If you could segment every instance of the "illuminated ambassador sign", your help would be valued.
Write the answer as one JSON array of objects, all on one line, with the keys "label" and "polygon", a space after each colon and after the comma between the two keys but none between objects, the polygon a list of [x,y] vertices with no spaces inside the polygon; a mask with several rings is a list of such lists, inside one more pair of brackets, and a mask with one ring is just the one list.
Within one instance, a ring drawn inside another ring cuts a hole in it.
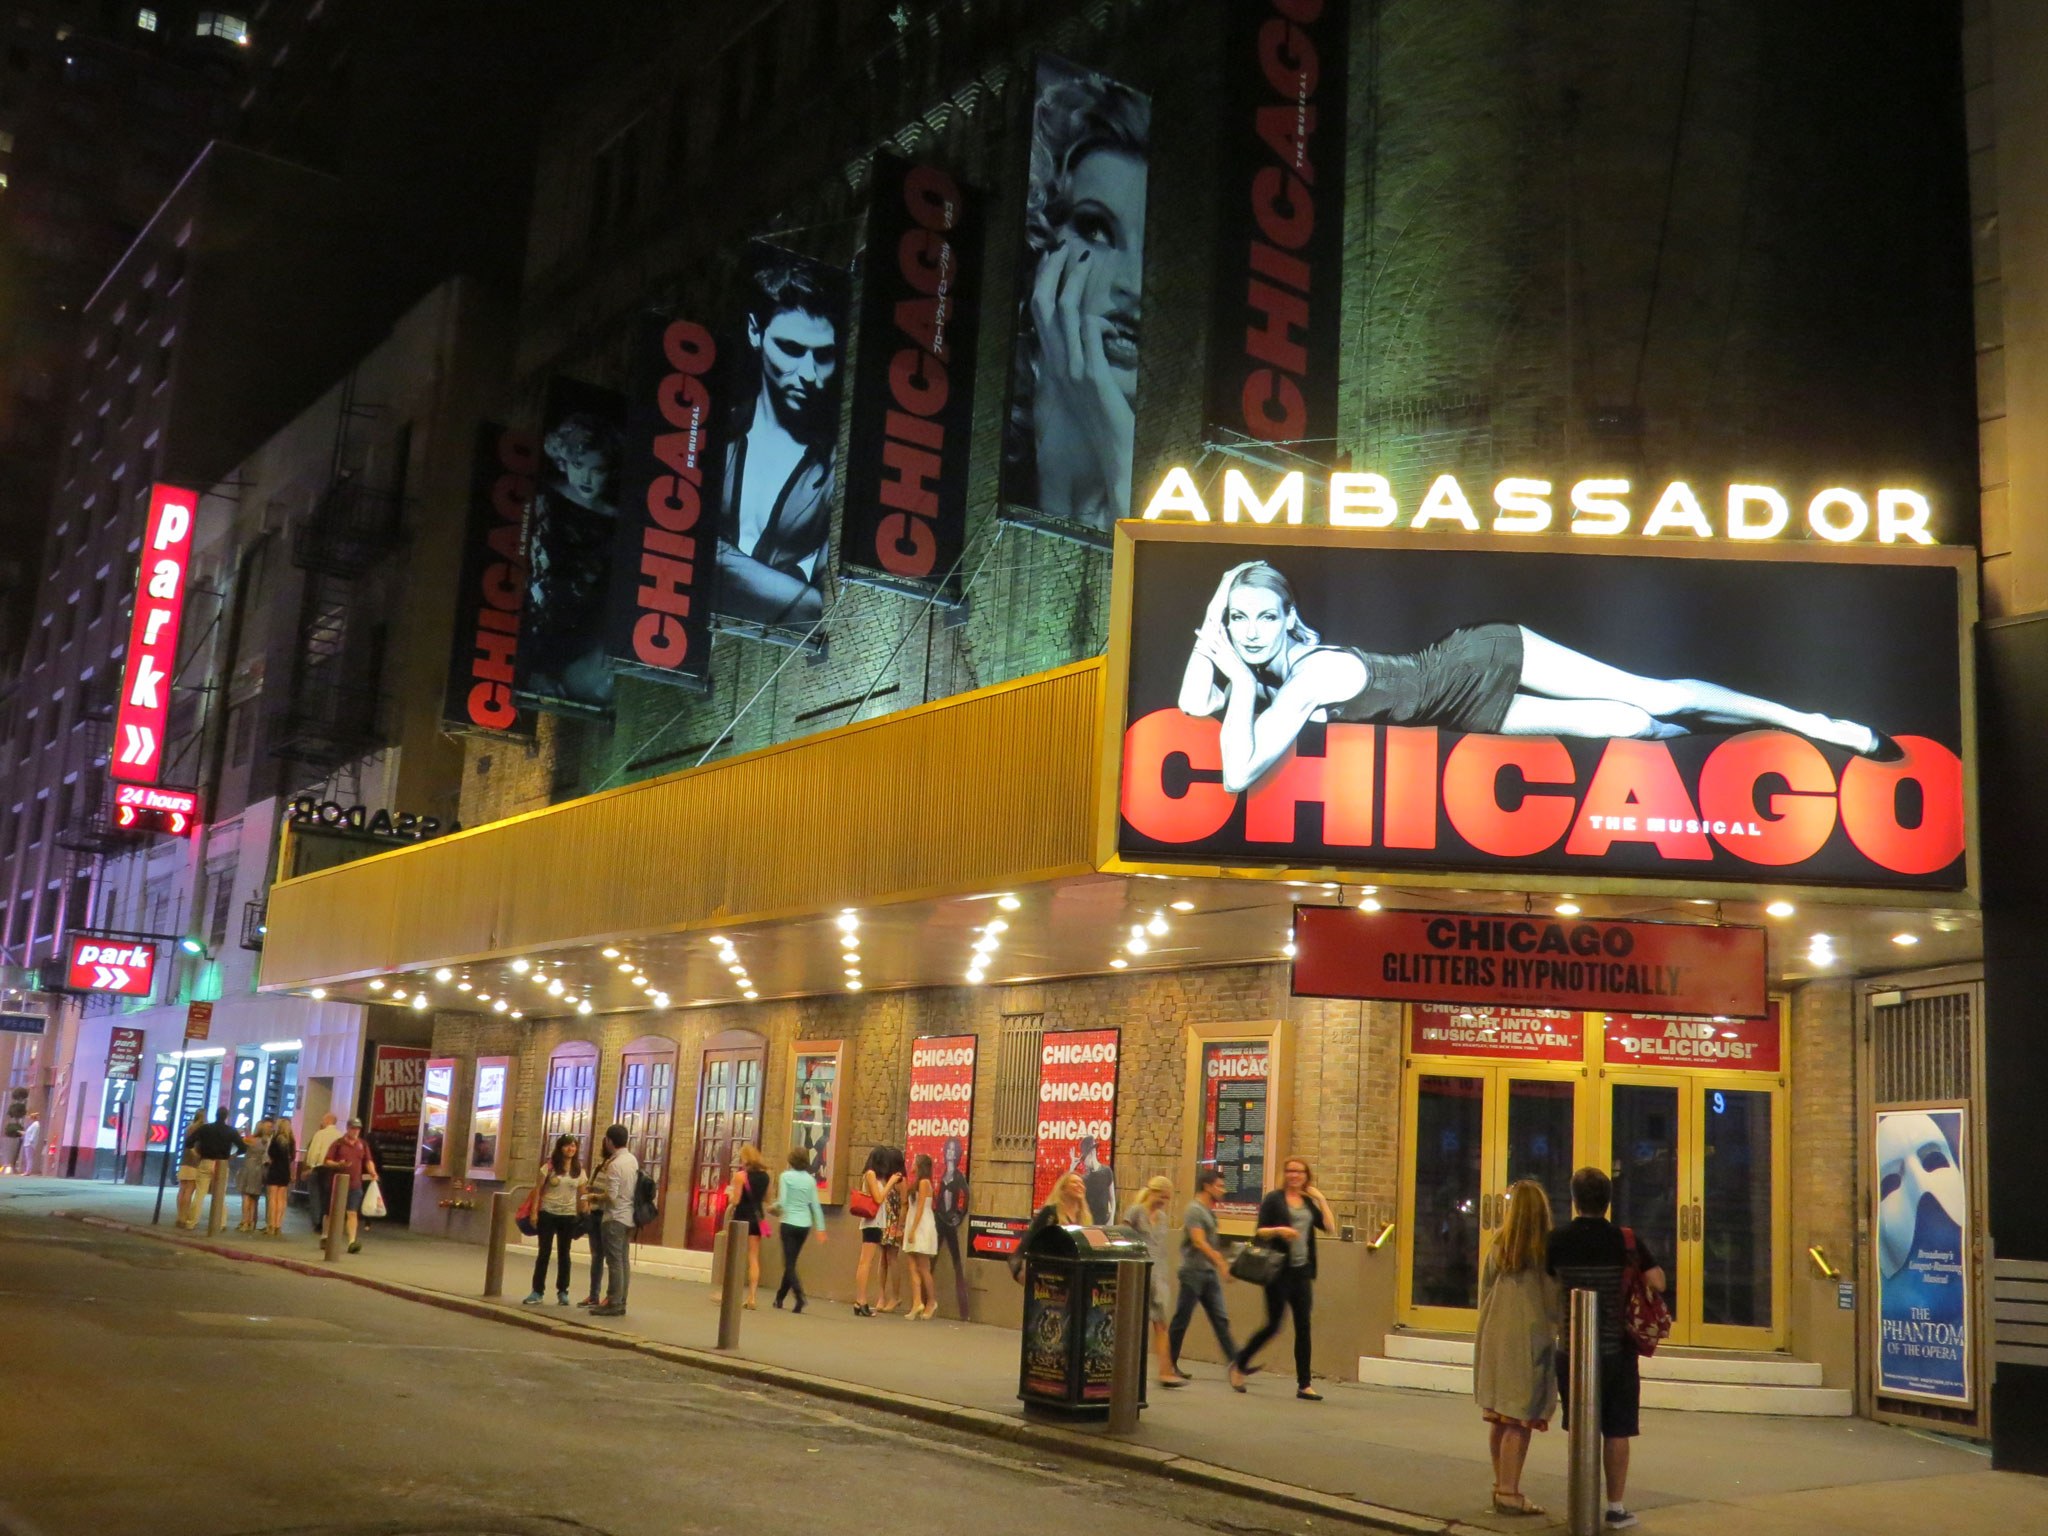
[{"label": "illuminated ambassador sign", "polygon": [[1220,487],[1205,493],[1186,467],[1170,468],[1142,511],[1142,520],[1297,525],[1319,520],[1332,527],[1531,535],[1560,533],[1605,538],[1629,536],[1769,542],[1805,533],[1834,544],[1933,545],[1932,507],[1924,493],[1903,487],[1826,487],[1802,498],[1770,484],[1734,482],[1716,490],[1673,479],[1660,487],[1636,485],[1627,478],[1595,477],[1568,482],[1533,476],[1512,476],[1470,488],[1450,472],[1437,475],[1419,499],[1404,505],[1384,474],[1340,471],[1321,478],[1323,517],[1309,518],[1309,480],[1303,471],[1289,472],[1262,492],[1239,468],[1226,469]]}]

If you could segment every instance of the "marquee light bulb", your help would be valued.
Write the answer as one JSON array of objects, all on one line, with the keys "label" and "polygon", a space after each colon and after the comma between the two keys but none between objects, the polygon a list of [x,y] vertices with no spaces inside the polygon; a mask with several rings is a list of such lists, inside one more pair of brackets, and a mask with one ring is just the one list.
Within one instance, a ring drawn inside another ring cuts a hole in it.
[{"label": "marquee light bulb", "polygon": [[429,1006],[430,1000],[425,992],[415,993],[411,1000],[411,1007],[416,1011],[425,1011]]},{"label": "marquee light bulb", "polygon": [[836,920],[838,928],[843,932],[851,933],[857,930],[860,926],[858,917],[851,913],[842,913]]},{"label": "marquee light bulb", "polygon": [[1919,942],[1918,936],[1910,932],[1902,932],[1892,936],[1892,942],[1896,945],[1909,947]]},{"label": "marquee light bulb", "polygon": [[1554,910],[1558,915],[1569,916],[1579,915],[1582,910],[1581,906],[1574,901],[1567,899],[1556,904]]},{"label": "marquee light bulb", "polygon": [[1155,914],[1146,925],[1148,932],[1156,937],[1164,936],[1168,931],[1168,925],[1162,914]]},{"label": "marquee light bulb", "polygon": [[986,924],[984,931],[990,934],[1000,934],[1006,932],[1009,926],[1005,920],[995,919]]},{"label": "marquee light bulb", "polygon": [[327,995],[326,989],[321,987],[315,987],[310,990],[309,996],[316,1001],[324,1000]]},{"label": "marquee light bulb", "polygon": [[509,1017],[514,1020],[518,1020],[523,1019],[524,1015],[521,1010],[514,1009],[510,1012]]},{"label": "marquee light bulb", "polygon": [[435,972],[435,981],[445,984],[453,980],[453,973],[449,968],[443,967]]},{"label": "marquee light bulb", "polygon": [[531,966],[530,962],[523,958],[517,958],[511,964],[511,968],[515,973],[524,974],[530,970]]},{"label": "marquee light bulb", "polygon": [[1128,941],[1127,948],[1130,953],[1136,955],[1142,955],[1150,949],[1149,941],[1140,933],[1135,935]]},{"label": "marquee light bulb", "polygon": [[607,946],[601,951],[602,957],[611,960],[616,960],[620,955],[620,951],[615,947]]},{"label": "marquee light bulb", "polygon": [[588,999],[583,999],[577,1006],[577,1012],[581,1015],[590,1015],[593,1011],[593,1007]]},{"label": "marquee light bulb", "polygon": [[1171,902],[1170,906],[1173,911],[1184,913],[1194,910],[1195,903],[1187,899],[1181,899]]},{"label": "marquee light bulb", "polygon": [[1765,909],[1767,915],[1777,918],[1786,918],[1794,915],[1796,911],[1794,904],[1788,901],[1778,900],[1768,904]]},{"label": "marquee light bulb", "polygon": [[468,993],[474,989],[471,982],[465,980],[457,984],[457,989],[459,992]]},{"label": "marquee light bulb", "polygon": [[758,998],[758,991],[749,987],[742,995],[748,1000],[754,1000]]},{"label": "marquee light bulb", "polygon": [[487,1002],[491,1001],[491,995],[485,992],[479,991],[475,994],[477,1002]]},{"label": "marquee light bulb", "polygon": [[1127,960],[1121,957],[1111,959],[1110,964],[1112,968],[1119,969],[1127,968],[1128,964]]},{"label": "marquee light bulb", "polygon": [[850,949],[858,949],[860,940],[856,934],[846,934],[841,937],[840,942],[843,947]]},{"label": "marquee light bulb", "polygon": [[1283,946],[1282,952],[1284,956],[1291,958],[1295,956],[1297,952],[1297,946],[1294,941],[1290,940]]},{"label": "marquee light bulb", "polygon": [[845,985],[847,990],[857,992],[862,990],[862,982],[856,979],[847,981]]},{"label": "marquee light bulb", "polygon": [[402,1002],[407,999],[407,992],[403,989],[395,989],[391,992],[391,996],[394,1001]]},{"label": "marquee light bulb", "polygon": [[557,997],[564,995],[565,988],[561,980],[557,979],[550,983],[547,989],[550,995]]},{"label": "marquee light bulb", "polygon": [[622,973],[631,973],[635,968],[632,962],[628,961],[621,961],[616,968]]},{"label": "marquee light bulb", "polygon": [[370,990],[380,992],[385,990],[387,984],[382,978],[377,978],[372,980],[368,983]]},{"label": "marquee light bulb", "polygon": [[509,1010],[509,1003],[505,1000],[501,998],[492,1005],[495,1012],[504,1013]]},{"label": "marquee light bulb", "polygon": [[1021,906],[1021,902],[1014,894],[1006,894],[998,899],[997,905],[1004,911],[1017,911]]},{"label": "marquee light bulb", "polygon": [[632,984],[639,988],[644,990],[648,988],[650,984],[644,975],[636,975],[631,978]]},{"label": "marquee light bulb", "polygon": [[1359,909],[1366,912],[1376,912],[1382,909],[1382,903],[1374,896],[1366,896],[1358,902]]}]

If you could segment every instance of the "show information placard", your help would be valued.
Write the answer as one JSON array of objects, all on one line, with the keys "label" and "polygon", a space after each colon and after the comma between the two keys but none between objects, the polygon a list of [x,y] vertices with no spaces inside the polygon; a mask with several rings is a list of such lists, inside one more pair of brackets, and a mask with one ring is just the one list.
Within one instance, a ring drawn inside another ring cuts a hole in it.
[{"label": "show information placard", "polygon": [[1766,935],[1756,928],[1412,911],[1364,912],[1352,907],[1302,906],[1295,909],[1294,995],[1402,1001],[1585,1009],[1614,1007],[1709,1016],[1755,1017],[1765,1013]]},{"label": "show information placard", "polygon": [[1102,826],[1111,867],[1174,865],[1612,876],[1685,886],[1767,880],[1846,888],[1956,890],[1969,884],[1965,637],[1974,606],[1973,552],[1911,545],[1877,552],[1814,542],[1774,546],[1471,535],[1465,538],[1325,528],[1122,524],[1108,741],[1120,741],[1118,813]]},{"label": "show information placard", "polygon": [[860,361],[850,427],[841,566],[850,572],[928,589],[955,571],[964,548],[983,246],[983,196],[944,170],[883,153],[875,156],[860,315]]},{"label": "show information placard", "polygon": [[1878,1280],[1877,1389],[1880,1394],[1934,1402],[1960,1408],[1972,1405],[1969,1242],[1970,1223],[1964,1105],[1949,1103],[1877,1111],[1874,1120],[1877,1178],[1874,1241]]},{"label": "show information placard", "polygon": [[437,1176],[450,1172],[448,1137],[457,1061],[452,1058],[432,1058],[424,1068],[416,1165],[419,1172]]},{"label": "show information placard", "polygon": [[1237,0],[1223,7],[1220,209],[1208,380],[1209,440],[1225,444],[1246,440],[1279,445],[1291,456],[1327,463],[1336,455],[1341,316],[1346,110],[1350,21],[1348,0]]},{"label": "show information placard", "polygon": [[719,345],[711,329],[693,319],[648,317],[634,339],[635,370],[627,400],[618,529],[614,544],[606,633],[606,652],[615,663],[654,678],[708,687],[712,588],[716,575],[723,473],[723,400]]},{"label": "show information placard", "polygon": [[1778,1003],[1770,1002],[1762,1018],[1706,1018],[1616,1013],[1606,1015],[1604,1023],[1604,1059],[1609,1065],[1690,1067],[1777,1073],[1781,1064],[1781,1029]]},{"label": "show information placard", "polygon": [[507,1121],[512,1095],[513,1057],[479,1057],[477,1062],[470,1130],[470,1151],[467,1173],[472,1180],[497,1180],[505,1177],[505,1159],[509,1151]]},{"label": "show information placard", "polygon": [[842,1195],[833,1182],[841,1175],[838,1151],[844,1043],[838,1041],[796,1042],[791,1051],[791,1106],[790,1148],[805,1150],[823,1204],[837,1204]]},{"label": "show information placard", "polygon": [[1201,1073],[1203,1098],[1198,1167],[1213,1166],[1224,1175],[1224,1189],[1214,1208],[1218,1217],[1254,1217],[1264,1192],[1268,1145],[1270,1043],[1263,1040],[1205,1041],[1202,1051]]},{"label": "show information placard", "polygon": [[1411,1009],[1409,1048],[1413,1054],[1504,1061],[1576,1063],[1584,1058],[1584,1012],[1574,1009],[1464,1007],[1418,1004]]},{"label": "show information placard", "polygon": [[1048,1202],[1054,1183],[1067,1171],[1082,1175],[1091,1222],[1103,1226],[1117,1216],[1113,1164],[1120,1030],[1108,1029],[1048,1032],[1042,1036],[1032,1204],[1035,1209]]}]

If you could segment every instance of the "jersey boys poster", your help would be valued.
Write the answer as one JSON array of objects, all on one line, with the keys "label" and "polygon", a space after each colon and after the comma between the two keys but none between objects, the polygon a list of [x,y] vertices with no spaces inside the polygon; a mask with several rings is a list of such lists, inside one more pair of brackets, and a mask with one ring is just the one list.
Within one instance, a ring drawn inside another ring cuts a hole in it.
[{"label": "jersey boys poster", "polygon": [[1969,552],[1929,548],[1870,555],[1813,544],[1779,546],[1760,558],[1700,550],[1654,555],[1639,544],[1593,554],[1553,540],[1478,544],[1340,529],[1127,527],[1122,714],[1111,731],[1123,744],[1116,853],[1132,861],[1503,871],[1954,890],[1967,884],[1963,646]]},{"label": "jersey boys poster", "polygon": [[1224,7],[1222,150],[1218,172],[1220,210],[1208,378],[1209,440],[1225,445],[1246,441],[1283,445],[1294,455],[1328,463],[1336,450],[1349,14],[1348,0],[1235,0]]},{"label": "jersey boys poster", "polygon": [[983,244],[983,197],[942,170],[880,153],[875,160],[861,306],[860,365],[853,403],[847,462],[847,496],[840,554],[842,568],[869,578],[927,588],[944,582],[956,570],[964,546]]},{"label": "jersey boys poster", "polygon": [[1877,1111],[1875,1119],[1877,1181],[1874,1229],[1878,1280],[1877,1391],[1968,1408],[1973,1399],[1970,1369],[1970,1220],[1963,1106],[1951,1104]]},{"label": "jersey boys poster", "polygon": [[1069,1170],[1081,1174],[1090,1220],[1099,1226],[1114,1221],[1118,1215],[1113,1166],[1120,1031],[1115,1029],[1049,1032],[1042,1036],[1032,1206],[1044,1206],[1056,1181]]}]

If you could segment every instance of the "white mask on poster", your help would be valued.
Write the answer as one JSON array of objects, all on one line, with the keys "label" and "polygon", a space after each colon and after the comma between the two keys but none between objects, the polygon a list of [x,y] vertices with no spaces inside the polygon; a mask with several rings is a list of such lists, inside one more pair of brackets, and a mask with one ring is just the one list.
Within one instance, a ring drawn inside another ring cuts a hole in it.
[{"label": "white mask on poster", "polygon": [[1879,1166],[1879,1243],[1885,1277],[1899,1273],[1911,1255],[1923,1198],[1931,1196],[1960,1228],[1965,1226],[1967,1191],[1953,1148],[1931,1115],[1920,1113],[1890,1115],[1880,1125],[1877,1154]]}]

